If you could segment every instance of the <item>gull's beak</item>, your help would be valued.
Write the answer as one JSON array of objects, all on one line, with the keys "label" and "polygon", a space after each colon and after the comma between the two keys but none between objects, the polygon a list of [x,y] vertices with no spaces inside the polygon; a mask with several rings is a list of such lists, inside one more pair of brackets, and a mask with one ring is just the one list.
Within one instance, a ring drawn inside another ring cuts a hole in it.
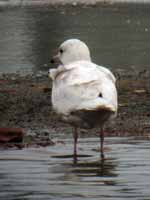
[{"label": "gull's beak", "polygon": [[60,64],[60,61],[58,53],[57,55],[54,55],[50,61],[52,64]]},{"label": "gull's beak", "polygon": [[58,49],[56,50],[54,50],[53,53],[54,56],[51,58],[50,62],[53,64],[60,64],[61,62],[59,58],[59,56]]}]

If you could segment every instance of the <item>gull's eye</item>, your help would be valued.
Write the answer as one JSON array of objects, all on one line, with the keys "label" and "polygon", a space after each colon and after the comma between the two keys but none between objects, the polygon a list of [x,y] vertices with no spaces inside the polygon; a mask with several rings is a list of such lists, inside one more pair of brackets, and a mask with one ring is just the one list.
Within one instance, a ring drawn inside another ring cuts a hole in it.
[{"label": "gull's eye", "polygon": [[58,51],[62,54],[63,53],[63,49],[61,49]]}]

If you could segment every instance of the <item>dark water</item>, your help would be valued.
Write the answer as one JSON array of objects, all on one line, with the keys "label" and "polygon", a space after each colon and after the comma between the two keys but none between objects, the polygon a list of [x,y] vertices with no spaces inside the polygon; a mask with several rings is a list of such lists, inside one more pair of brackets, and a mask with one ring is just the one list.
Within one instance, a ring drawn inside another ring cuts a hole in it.
[{"label": "dark water", "polygon": [[149,168],[150,164],[150,148],[149,141],[143,140],[139,140],[132,138],[119,138],[106,138],[105,146],[107,158],[103,163],[99,160],[99,154],[96,150],[99,146],[99,138],[82,138],[79,142],[79,155],[87,155],[87,157],[82,156],[76,165],[72,163],[72,158],[69,156],[72,151],[72,143],[70,138],[66,139],[63,139],[64,143],[57,143],[56,146],[38,149],[29,149],[9,151],[0,151],[0,199],[3,200],[42,200],[48,200],[53,199],[57,200],[74,199],[80,200],[83,199],[96,200],[100,199],[105,200],[124,200],[128,199],[133,200],[150,200],[150,172]]},{"label": "dark water", "polygon": [[7,7],[0,8],[0,71],[5,72],[26,71],[44,69],[49,65],[49,61],[53,50],[59,44],[66,39],[71,38],[78,38],[83,40],[87,43],[91,50],[93,59],[97,63],[115,68],[137,67],[142,68],[149,68],[150,60],[150,43],[149,45],[150,37],[150,5],[143,5],[128,4],[124,5],[111,5],[107,6],[83,8],[71,7],[59,8],[55,9],[51,7]]}]

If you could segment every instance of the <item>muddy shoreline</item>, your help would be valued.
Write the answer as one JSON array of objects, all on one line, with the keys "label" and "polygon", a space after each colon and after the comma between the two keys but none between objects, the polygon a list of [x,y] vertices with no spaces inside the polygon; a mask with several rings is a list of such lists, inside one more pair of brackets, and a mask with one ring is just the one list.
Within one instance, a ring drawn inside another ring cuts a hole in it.
[{"label": "muddy shoreline", "polygon": [[[52,109],[51,104],[51,81],[48,77],[47,72],[32,74],[28,75],[12,74],[0,74],[0,117],[1,115],[0,123],[0,127],[5,127],[22,128],[26,134],[30,135],[43,135],[47,134],[52,135],[58,133],[71,133],[71,128],[70,126],[59,121],[57,116]],[[136,77],[131,74],[124,73],[124,75],[120,75],[116,74],[118,78],[117,83],[119,98],[119,106],[118,115],[116,119],[112,122],[107,124],[105,130],[107,136],[144,136],[149,137],[150,129],[150,109],[149,105],[150,99],[150,82],[149,75],[141,77],[140,76]],[[98,130],[91,130],[89,131],[81,130],[81,134],[87,134],[92,136],[94,134],[98,134]]]}]

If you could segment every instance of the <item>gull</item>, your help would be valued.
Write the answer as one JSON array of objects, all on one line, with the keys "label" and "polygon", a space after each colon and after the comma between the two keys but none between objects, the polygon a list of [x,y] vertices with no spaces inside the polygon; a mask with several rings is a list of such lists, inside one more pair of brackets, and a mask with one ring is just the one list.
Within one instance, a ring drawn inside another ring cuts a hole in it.
[{"label": "gull", "polygon": [[73,128],[74,148],[73,157],[75,163],[77,160],[77,148],[78,132],[78,128],[91,129],[95,127],[99,127],[100,131],[100,153],[101,159],[104,159],[104,150],[103,146],[104,140],[104,132],[103,130],[105,122],[110,120],[116,116],[118,107],[117,98],[116,79],[110,70],[104,67],[98,65],[92,62],[89,49],[87,45],[82,41],[78,39],[68,39],[62,43],[58,49],[57,54],[52,57],[51,63],[59,64],[57,68],[53,68],[49,70],[49,76],[52,80],[52,95],[51,99],[53,108],[58,115],[59,115],[61,120],[70,124]]}]

